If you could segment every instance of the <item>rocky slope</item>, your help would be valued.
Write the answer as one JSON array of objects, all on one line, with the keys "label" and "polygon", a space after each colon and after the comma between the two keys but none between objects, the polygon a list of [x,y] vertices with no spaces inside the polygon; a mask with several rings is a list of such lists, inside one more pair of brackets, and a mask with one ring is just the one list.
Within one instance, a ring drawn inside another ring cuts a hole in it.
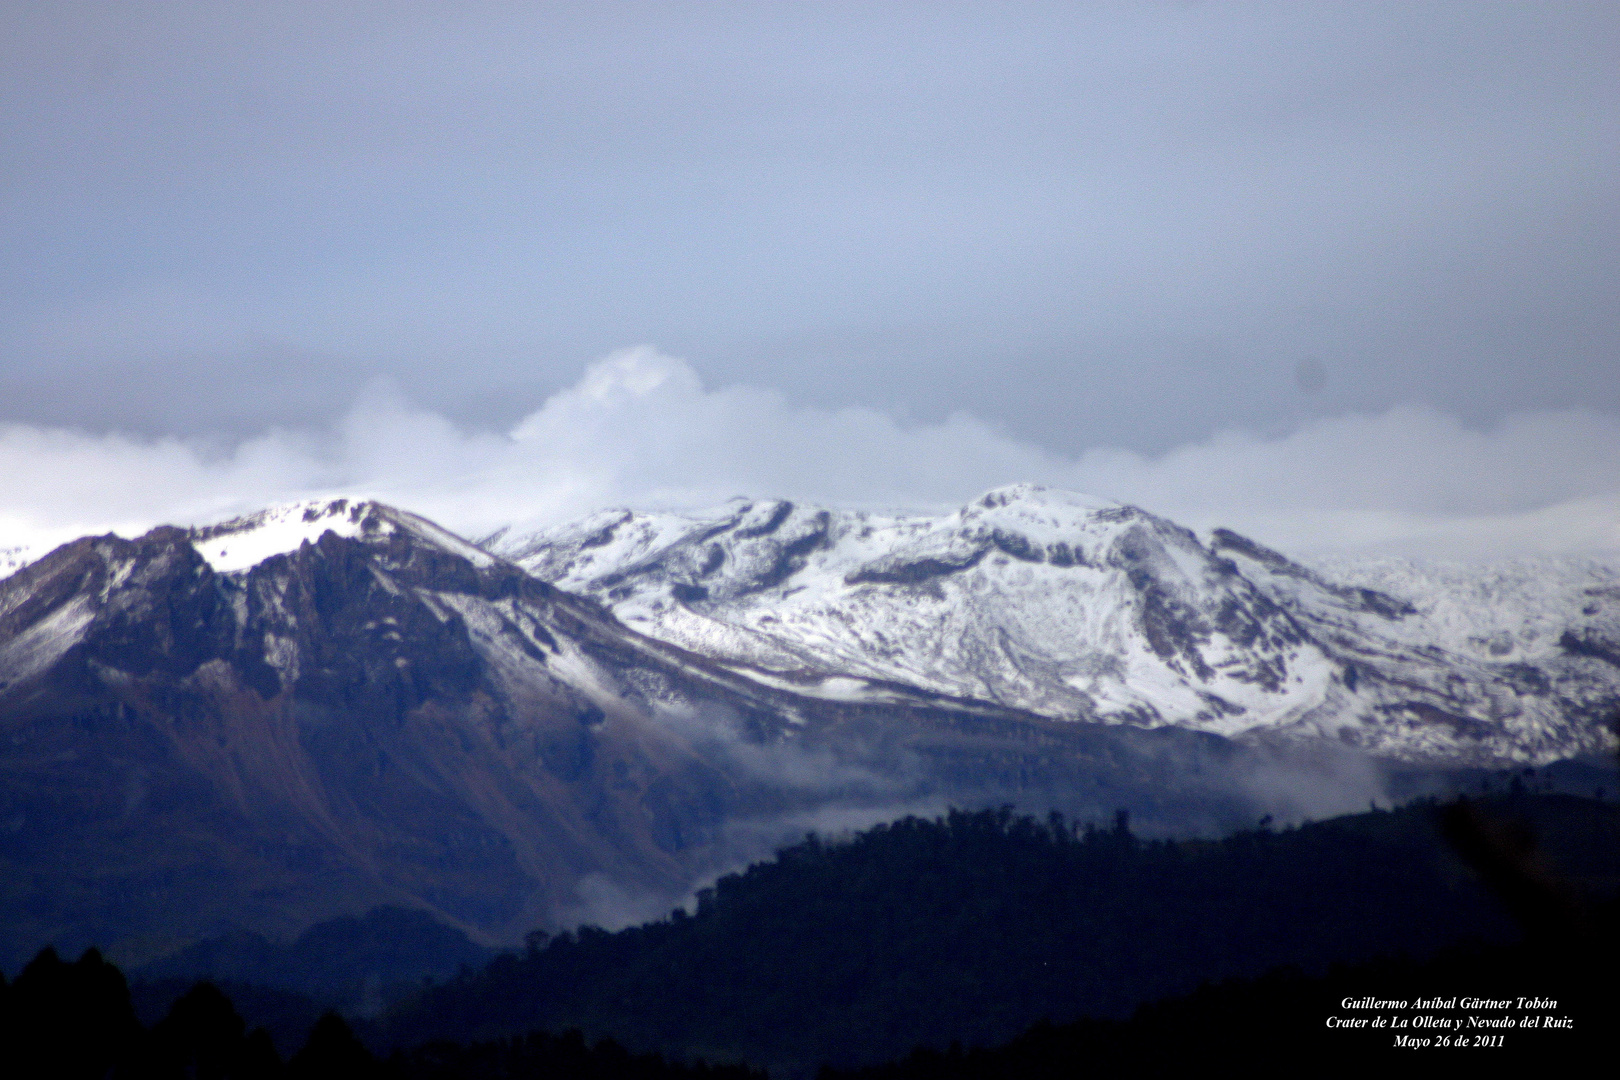
[{"label": "rocky slope", "polygon": [[1612,747],[1605,725],[1620,703],[1620,574],[1588,564],[1537,587],[1480,596],[1472,606],[1407,574],[1388,589],[1343,583],[1222,529],[1207,540],[1140,509],[1022,485],[994,491],[944,518],[886,516],[772,502],[737,501],[713,512],[686,514],[607,511],[544,533],[490,536],[484,544],[544,580],[601,600],[634,628],[736,668],[824,698],[858,698],[869,692],[848,677],[886,681],[1062,718],[1188,728],[1235,737],[1325,738],[1400,760],[1484,765],[1546,762]]},{"label": "rocky slope", "polygon": [[[168,904],[205,904],[190,920],[199,930],[239,920],[285,932],[319,915],[386,902],[426,905],[451,922],[497,932],[537,923],[587,872],[604,872],[629,885],[672,880],[674,838],[723,811],[730,786],[694,753],[625,702],[633,693],[677,700],[682,671],[613,652],[626,646],[610,618],[468,548],[440,545],[420,522],[380,508],[338,506],[314,524],[340,527],[238,574],[221,574],[193,545],[263,538],[159,529],[135,541],[90,537],[60,549],[0,584],[0,712],[6,732],[4,810],[8,833],[0,854],[28,874],[10,878],[12,891],[45,877],[44,896],[16,896],[70,922],[102,918],[120,934]],[[613,674],[615,663],[642,674],[646,691],[633,691]],[[583,783],[596,798],[583,802],[572,788]]]}]

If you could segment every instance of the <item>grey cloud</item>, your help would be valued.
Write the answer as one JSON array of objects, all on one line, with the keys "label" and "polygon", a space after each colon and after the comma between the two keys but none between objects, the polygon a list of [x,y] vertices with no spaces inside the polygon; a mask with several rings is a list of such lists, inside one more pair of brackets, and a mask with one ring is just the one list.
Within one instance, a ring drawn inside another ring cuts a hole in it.
[{"label": "grey cloud", "polygon": [[218,519],[283,500],[335,494],[379,498],[424,514],[467,536],[480,536],[500,526],[554,524],[611,504],[645,508],[715,504],[739,494],[868,507],[951,509],[993,486],[1029,480],[1133,503],[1201,529],[1229,526],[1292,554],[1370,549],[1473,555],[1620,552],[1620,419],[1593,410],[1521,411],[1490,427],[1473,427],[1444,412],[1413,406],[1304,422],[1289,434],[1268,437],[1233,428],[1155,456],[1104,447],[1073,456],[1053,453],[963,411],[940,421],[901,421],[870,407],[819,409],[799,405],[777,390],[746,386],[706,387],[692,366],[646,347],[612,354],[501,433],[468,429],[375,383],[330,427],[270,429],[232,446],[203,439],[142,439],[31,425],[0,425],[0,548],[48,544],[115,527],[127,535],[162,522],[186,524]]},{"label": "grey cloud", "polygon": [[[648,339],[692,360],[712,383],[779,387],[794,402],[828,409],[862,404],[928,422],[967,408],[1018,438],[1069,456],[1102,445],[1154,453],[1234,427],[1274,437],[1312,420],[1418,402],[1488,427],[1513,410],[1584,407],[1620,412],[1615,326],[1620,19],[1609,6],[1216,5],[462,4],[452,9],[353,4],[70,4],[4,6],[0,58],[0,418],[144,433],[247,437],[269,425],[331,421],[365,379],[381,374],[460,424],[498,431],[610,349]],[[1321,393],[1302,394],[1292,374],[1308,355],[1330,374]]]}]

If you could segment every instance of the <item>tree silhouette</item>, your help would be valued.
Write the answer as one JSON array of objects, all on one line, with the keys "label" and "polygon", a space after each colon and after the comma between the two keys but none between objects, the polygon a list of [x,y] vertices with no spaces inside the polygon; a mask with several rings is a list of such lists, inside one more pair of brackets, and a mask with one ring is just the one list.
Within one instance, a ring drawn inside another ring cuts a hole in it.
[{"label": "tree silhouette", "polygon": [[227,996],[210,982],[199,983],[174,1003],[167,1016],[153,1028],[151,1060],[163,1069],[196,1080],[252,1080],[279,1075],[281,1064],[268,1037],[261,1029],[250,1036],[244,1034],[245,1024]]},{"label": "tree silhouette", "polygon": [[101,1077],[134,1054],[143,1034],[132,1009],[127,985],[121,972],[94,949],[87,950],[74,964],[64,963],[53,948],[46,947],[25,967],[7,993],[4,1058],[14,1063],[48,1063],[48,1068],[39,1075]]},{"label": "tree silhouette", "polygon": [[306,1044],[288,1063],[288,1074],[300,1080],[363,1080],[381,1074],[376,1060],[357,1039],[348,1024],[338,1014],[329,1011],[321,1016],[313,1028]]}]

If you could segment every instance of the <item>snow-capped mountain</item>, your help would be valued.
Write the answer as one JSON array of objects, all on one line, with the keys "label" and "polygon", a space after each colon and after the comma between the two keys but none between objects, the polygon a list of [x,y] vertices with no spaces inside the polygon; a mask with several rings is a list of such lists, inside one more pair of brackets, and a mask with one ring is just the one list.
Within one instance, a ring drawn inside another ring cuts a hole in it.
[{"label": "snow-capped mountain", "polygon": [[380,505],[339,501],[279,508],[205,530],[157,529],[135,540],[91,536],[61,547],[0,583],[0,865],[11,890],[0,938],[8,963],[53,938],[116,944],[134,956],[160,942],[243,928],[283,935],[317,920],[386,903],[422,907],[485,938],[512,938],[578,903],[581,880],[599,874],[628,891],[680,891],[692,870],[682,859],[730,813],[767,813],[783,800],[734,772],[676,720],[707,708],[767,733],[788,723],[784,714],[661,644],[629,633],[597,605],[559,592],[418,518]]},{"label": "snow-capped mountain", "polygon": [[[596,601],[560,590],[423,519],[376,503],[333,501],[281,507],[205,529],[158,528],[138,538],[86,537],[62,546],[0,581],[0,898],[0,963],[13,964],[50,940],[69,950],[96,942],[131,960],[234,929],[285,936],[323,919],[388,903],[421,908],[488,941],[512,941],[530,928],[623,916],[626,904],[656,915],[706,875],[750,860],[824,822],[861,823],[949,805],[1051,807],[1095,821],[1128,807],[1145,829],[1181,833],[1353,808],[1385,794],[1381,777],[1357,759],[1240,745],[1206,733],[1060,720],[857,670],[833,676],[761,675],[628,628]],[[1248,618],[1269,641],[1260,659],[1228,670],[1280,682],[1300,645],[1257,593]],[[942,561],[980,559],[913,530],[919,553],[868,564],[870,574],[910,581]],[[782,540],[780,587],[809,548],[786,511],[745,526]]]},{"label": "snow-capped mountain", "polygon": [[1395,758],[1462,763],[1544,762],[1611,747],[1605,723],[1620,706],[1620,574],[1596,564],[1563,568],[1554,580],[1469,592],[1412,571],[1377,576],[1377,587],[1300,565],[1233,533],[1218,529],[1208,540],[1143,510],[1024,485],[998,489],[944,517],[894,516],[744,500],[704,514],[601,512],[570,525],[526,535],[495,534],[483,546],[561,588],[597,598],[638,630],[783,686],[836,699],[865,694],[849,677],[903,685],[1063,718],[1184,727],[1229,736],[1326,737]]}]

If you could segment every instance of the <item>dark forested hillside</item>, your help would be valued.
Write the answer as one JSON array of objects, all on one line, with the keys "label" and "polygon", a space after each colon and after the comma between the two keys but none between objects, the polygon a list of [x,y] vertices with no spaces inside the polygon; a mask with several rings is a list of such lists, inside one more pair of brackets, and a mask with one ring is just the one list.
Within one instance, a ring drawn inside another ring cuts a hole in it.
[{"label": "dark forested hillside", "polygon": [[464,1046],[443,1042],[415,1047],[380,1061],[357,1039],[344,1019],[329,1012],[308,1025],[299,1049],[289,1055],[280,1054],[264,1028],[249,1030],[230,997],[211,983],[198,983],[176,1000],[161,1019],[144,1027],[137,1019],[123,974],[93,949],[70,964],[46,948],[10,984],[0,974],[0,1075],[17,1080],[412,1080],[491,1080],[521,1076],[543,1076],[563,1080],[764,1080],[761,1073],[739,1066],[712,1067],[702,1062],[668,1062],[653,1054],[633,1054],[608,1039],[588,1044],[578,1031],[555,1035],[537,1032],[523,1037]]},{"label": "dark forested hillside", "polygon": [[143,1024],[120,972],[93,951],[71,964],[46,950],[9,984],[0,976],[0,1038],[19,1076],[420,1077],[759,1077],[737,1061],[792,1077],[871,1064],[864,1080],[1071,1076],[1077,1065],[1147,1074],[1215,1061],[1312,1063],[1313,1072],[1393,1051],[1389,1031],[1326,1031],[1322,1020],[1351,996],[1534,995],[1563,1028],[1518,1032],[1493,1060],[1574,1056],[1604,1024],[1613,984],[1620,808],[1594,800],[1522,793],[1473,803],[1414,805],[1275,832],[1260,829],[1216,841],[1142,843],[1121,817],[1105,830],[986,811],[896,822],[837,843],[811,838],[703,893],[696,912],[614,934],[589,928],[545,940],[424,992],[376,1024],[324,1016],[281,1047],[222,990],[200,983]]},{"label": "dark forested hillside", "polygon": [[[1217,841],[1143,843],[1122,818],[1103,830],[1014,816],[1010,811],[951,814],[939,820],[906,819],[837,843],[811,838],[703,893],[696,912],[613,934],[591,929],[534,941],[526,954],[500,957],[481,973],[434,989],[387,1019],[375,1035],[400,1044],[431,1037],[474,1039],[569,1025],[617,1038],[633,1048],[741,1059],[799,1071],[823,1062],[850,1064],[896,1058],[918,1045],[989,1045],[1010,1039],[1041,1018],[1124,1017],[1140,1003],[1190,991],[1206,980],[1256,975],[1283,964],[1318,974],[1331,964],[1404,953],[1420,958],[1461,939],[1508,942],[1518,933],[1512,917],[1439,836],[1435,807],[1420,804],[1273,832],[1262,828]],[[1601,894],[1620,885],[1619,812],[1611,805],[1565,796],[1518,796],[1488,800],[1483,812],[1565,878]]]}]

